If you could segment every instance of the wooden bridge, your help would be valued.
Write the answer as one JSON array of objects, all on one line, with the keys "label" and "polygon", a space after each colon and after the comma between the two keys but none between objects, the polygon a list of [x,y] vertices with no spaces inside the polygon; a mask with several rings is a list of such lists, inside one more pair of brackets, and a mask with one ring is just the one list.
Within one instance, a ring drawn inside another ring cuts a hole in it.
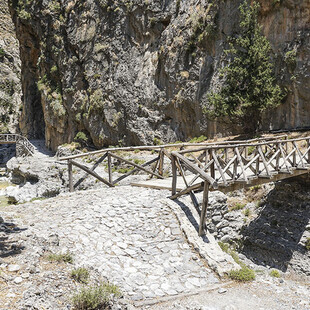
[{"label": "wooden bridge", "polygon": [[33,155],[35,150],[34,146],[30,143],[28,139],[18,134],[0,134],[0,144],[16,144],[16,155],[17,157],[24,156],[29,156]]},{"label": "wooden bridge", "polygon": [[[217,190],[228,192],[246,187],[281,180],[310,172],[310,137],[294,139],[288,139],[286,135],[276,137],[256,139],[244,141],[228,141],[217,143],[186,143],[155,146],[147,146],[112,148],[71,156],[59,158],[68,161],[69,181],[69,189],[73,192],[72,165],[80,168],[107,185],[112,187],[121,180],[141,170],[150,176],[149,180],[133,183],[131,185],[171,190],[171,199],[175,199],[185,194],[189,194],[196,208],[199,209],[199,204],[194,193],[203,190],[203,200],[200,211],[199,236],[204,233],[206,210],[208,203],[208,194],[210,190]],[[118,152],[126,153],[130,151],[139,152],[146,151],[155,153],[155,157],[143,164],[136,163],[122,157]],[[118,165],[121,161],[133,166],[133,170],[125,173],[113,180],[113,165]],[[100,154],[101,156],[91,168],[74,160],[76,158]],[[105,160],[107,161],[108,179],[99,176],[94,170]]]}]

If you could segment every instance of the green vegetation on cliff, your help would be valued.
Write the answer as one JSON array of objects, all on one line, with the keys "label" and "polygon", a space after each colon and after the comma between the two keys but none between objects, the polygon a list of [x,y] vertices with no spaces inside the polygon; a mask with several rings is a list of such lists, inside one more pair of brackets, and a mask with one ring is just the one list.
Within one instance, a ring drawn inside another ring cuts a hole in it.
[{"label": "green vegetation on cliff", "polygon": [[222,69],[220,77],[223,81],[222,88],[218,91],[213,91],[209,93],[208,98],[209,106],[205,110],[206,114],[211,118],[224,117],[228,117],[230,122],[242,125],[245,130],[252,132],[256,132],[262,120],[262,113],[268,109],[278,106],[281,102],[282,96],[280,87],[275,84],[275,78],[273,74],[274,67],[271,61],[271,49],[270,44],[266,37],[261,34],[261,27],[258,22],[257,17],[259,8],[259,4],[255,2],[251,6],[245,1],[239,6],[240,14],[240,31],[237,37],[229,37],[229,48],[224,51],[228,61],[226,66]]}]

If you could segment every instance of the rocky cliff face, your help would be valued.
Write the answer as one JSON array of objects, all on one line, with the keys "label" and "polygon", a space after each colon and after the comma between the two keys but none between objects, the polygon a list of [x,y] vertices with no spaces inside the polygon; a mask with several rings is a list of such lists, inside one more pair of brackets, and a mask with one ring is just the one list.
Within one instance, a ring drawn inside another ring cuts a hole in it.
[{"label": "rocky cliff face", "polygon": [[18,121],[21,105],[21,97],[22,93],[21,89],[20,72],[19,46],[16,37],[13,25],[6,1],[0,0],[0,34],[1,32],[0,39],[0,133],[5,132],[14,132],[18,131]]},{"label": "rocky cliff face", "polygon": [[[155,138],[168,142],[205,134],[210,135],[224,130],[222,126],[207,121],[202,113],[208,91],[218,84],[218,72],[223,60],[223,50],[227,37],[238,31],[238,7],[241,1],[171,0],[88,0],[84,1],[68,0],[8,0],[20,44],[22,65],[22,79],[24,98],[24,106],[21,124],[22,132],[30,136],[45,136],[48,146],[54,149],[60,144],[72,141],[77,133],[83,131],[97,147],[112,144],[134,144],[153,143]],[[261,1],[262,9],[260,18],[265,33],[272,43],[279,82],[289,90],[284,104],[270,118],[266,115],[264,127],[277,129],[309,125],[310,110],[308,102],[309,94],[309,2],[305,0],[281,0],[277,1]]]}]

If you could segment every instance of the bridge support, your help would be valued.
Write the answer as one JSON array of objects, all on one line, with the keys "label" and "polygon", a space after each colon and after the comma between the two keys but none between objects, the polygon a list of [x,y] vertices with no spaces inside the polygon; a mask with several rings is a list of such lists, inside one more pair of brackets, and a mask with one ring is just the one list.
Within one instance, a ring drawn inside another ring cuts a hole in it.
[{"label": "bridge support", "polygon": [[209,183],[205,181],[204,184],[203,198],[201,211],[200,218],[199,232],[199,236],[202,236],[204,233],[206,217],[206,212],[208,204],[209,187]]}]

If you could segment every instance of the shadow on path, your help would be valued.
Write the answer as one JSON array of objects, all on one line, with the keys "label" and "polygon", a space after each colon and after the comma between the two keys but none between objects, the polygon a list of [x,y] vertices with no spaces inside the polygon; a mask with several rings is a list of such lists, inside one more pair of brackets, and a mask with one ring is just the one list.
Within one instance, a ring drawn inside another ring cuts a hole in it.
[{"label": "shadow on path", "polygon": [[[195,218],[190,207],[189,207],[179,200],[177,199],[176,199],[172,202],[175,202],[182,210],[186,216],[192,226],[193,226],[197,233],[198,235],[199,229],[199,224]],[[208,243],[210,242],[206,235],[201,236],[203,242]],[[200,212],[201,211],[196,209],[196,210],[199,214]],[[193,205],[192,208],[194,209]]]}]

